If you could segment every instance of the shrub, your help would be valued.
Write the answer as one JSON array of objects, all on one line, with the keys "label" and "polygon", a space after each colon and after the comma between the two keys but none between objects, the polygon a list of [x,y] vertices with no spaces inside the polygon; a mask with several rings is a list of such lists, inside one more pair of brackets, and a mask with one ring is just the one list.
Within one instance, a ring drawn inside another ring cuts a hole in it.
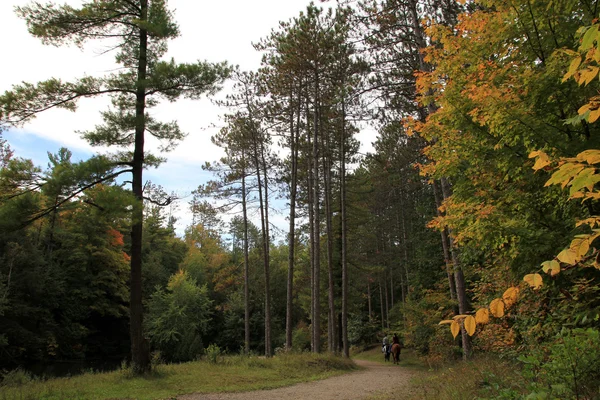
[{"label": "shrub", "polygon": [[303,351],[310,350],[311,346],[310,339],[310,334],[308,326],[304,323],[299,323],[297,327],[293,330],[292,337],[292,347],[294,351],[302,352]]},{"label": "shrub", "polygon": [[151,297],[149,303],[149,312],[146,321],[146,329],[153,345],[159,351],[166,361],[189,361],[198,357],[202,353],[203,347],[202,336],[207,331],[210,318],[210,310],[211,302],[208,297],[206,286],[200,287],[195,282],[186,272],[181,271],[171,277],[166,290],[158,289]]},{"label": "shrub", "polygon": [[29,383],[33,381],[33,377],[29,372],[22,369],[18,368],[10,371],[2,371],[1,375],[1,379],[0,386],[5,386],[14,387],[24,385]]},{"label": "shrub", "polygon": [[222,352],[221,353],[221,348],[217,345],[213,343],[208,346],[206,350],[206,355],[207,359],[210,363],[215,364],[218,362],[218,359]]},{"label": "shrub", "polygon": [[525,365],[525,376],[532,379],[532,396],[554,398],[600,398],[600,332],[593,329],[580,329],[568,330],[564,329],[554,341],[546,346],[541,346],[526,357],[519,358]]}]

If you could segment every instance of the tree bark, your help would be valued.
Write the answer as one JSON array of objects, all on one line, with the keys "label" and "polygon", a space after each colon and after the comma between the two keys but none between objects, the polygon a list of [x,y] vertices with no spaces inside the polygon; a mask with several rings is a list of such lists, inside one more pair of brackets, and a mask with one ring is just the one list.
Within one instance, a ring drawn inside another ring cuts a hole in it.
[{"label": "tree bark", "polygon": [[[456,287],[456,291],[459,308],[459,313],[463,315],[469,311],[468,303],[466,293],[466,288],[463,271],[458,258],[457,250],[454,245],[452,235],[452,230],[448,229],[448,236],[451,255],[454,266],[454,275]],[[465,360],[471,357],[472,349],[471,340],[464,327],[461,324],[461,332],[463,351],[463,357]],[[442,192],[445,200],[451,196],[451,187],[445,178],[442,178],[441,182]]]},{"label": "tree bark", "polygon": [[[343,356],[349,359],[348,324],[348,279],[347,256],[347,227],[346,204],[346,168],[345,164],[346,160],[345,137],[346,139],[345,120],[346,116],[345,99],[342,99],[342,120],[340,144],[340,204],[341,226],[341,257],[342,279],[342,327]],[[369,295],[369,306],[371,300]],[[369,317],[371,319],[371,310]]]},{"label": "tree bark", "polygon": [[[142,374],[151,370],[148,344],[143,334],[142,274],[142,248],[143,216],[143,175],[146,93],[145,85],[147,65],[148,32],[141,26],[139,32],[139,46],[140,50],[138,62],[135,115],[136,124],[135,128],[134,149],[132,171],[132,189],[136,202],[132,215],[131,245],[130,298],[130,331],[132,366],[134,373]],[[145,22],[148,17],[148,0],[140,0],[140,19]]]},{"label": "tree bark", "polygon": [[[452,262],[450,256],[448,241],[448,232],[446,228],[439,232],[441,233],[441,237],[443,253],[446,267],[446,271],[449,285],[450,295],[451,300],[456,300],[456,292],[453,274],[452,269]],[[439,190],[435,181],[434,180],[432,187],[433,187],[434,195],[436,206],[436,213],[439,218],[442,214],[440,208],[442,205]]]},{"label": "tree bark", "polygon": [[267,164],[265,157],[264,141],[261,139],[261,154],[264,178],[264,232],[265,230],[264,238],[265,258],[264,265],[265,287],[265,356],[268,357],[272,356],[271,322],[271,302],[270,279],[270,235],[269,216],[268,171]]},{"label": "tree bark", "polygon": [[328,292],[329,309],[328,326],[328,346],[330,352],[336,352],[337,347],[336,318],[334,291],[333,251],[333,230],[332,215],[331,198],[332,194],[331,171],[331,157],[329,136],[325,139],[326,145],[326,154],[323,158],[325,181],[325,195],[326,217],[327,245],[328,282],[329,283]]},{"label": "tree bark", "polygon": [[286,308],[286,350],[290,351],[292,349],[293,317],[293,287],[295,244],[295,224],[296,210],[297,178],[298,148],[297,139],[299,135],[299,120],[300,114],[299,109],[296,114],[297,122],[294,127],[294,114],[292,101],[293,93],[290,96],[290,132],[291,162],[290,203],[290,217],[288,241],[289,252],[288,257],[287,299]]},{"label": "tree bark", "polygon": [[313,214],[314,221],[313,226],[314,233],[313,238],[314,278],[313,303],[315,318],[313,322],[314,338],[314,347],[313,351],[319,353],[321,350],[320,333],[321,335],[320,318],[320,199],[319,176],[319,101],[318,97],[319,93],[319,76],[317,71],[315,71],[314,96],[313,149],[313,196],[312,200],[314,205]]},{"label": "tree bark", "polygon": [[379,286],[380,303],[381,321],[381,325],[382,329],[385,329],[384,309],[384,307],[383,294],[381,281],[380,279]]},{"label": "tree bark", "polygon": [[309,242],[310,276],[311,304],[310,303],[311,335],[311,351],[315,352],[315,337],[314,332],[315,314],[314,299],[315,295],[314,274],[315,269],[314,264],[314,225],[313,192],[312,190],[314,177],[313,178],[312,157],[312,142],[310,128],[310,116],[308,102],[308,98],[307,96],[306,113],[307,143],[309,151],[307,151],[307,176],[308,180],[307,191],[307,195],[309,223]]},{"label": "tree bark", "polygon": [[242,182],[242,208],[243,214],[244,236],[243,238],[244,242],[244,307],[244,324],[245,330],[244,351],[247,356],[250,350],[250,318],[249,295],[249,254],[248,231],[247,202],[246,181],[245,183],[246,171],[245,151],[242,151],[242,161],[243,165]]}]

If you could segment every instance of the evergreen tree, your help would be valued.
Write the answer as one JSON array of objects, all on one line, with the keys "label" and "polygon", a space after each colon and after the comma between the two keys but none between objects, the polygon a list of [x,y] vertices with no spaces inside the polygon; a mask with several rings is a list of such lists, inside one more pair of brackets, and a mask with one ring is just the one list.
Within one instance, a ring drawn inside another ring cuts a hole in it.
[{"label": "evergreen tree", "polygon": [[143,311],[142,300],[142,235],[143,231],[142,204],[144,196],[142,172],[144,167],[152,163],[152,159],[144,152],[145,132],[163,141],[162,151],[170,149],[184,136],[175,122],[159,122],[147,113],[147,108],[157,105],[158,99],[173,101],[181,97],[198,98],[203,94],[216,92],[218,83],[228,75],[230,69],[224,64],[215,65],[204,62],[192,64],[176,64],[174,60],[166,61],[160,60],[167,50],[167,40],[178,36],[178,29],[164,0],[103,0],[83,3],[80,8],[37,3],[17,9],[17,13],[26,20],[30,33],[41,39],[44,43],[58,45],[73,43],[80,46],[93,39],[110,39],[116,42],[116,61],[124,67],[123,71],[103,77],[85,77],[72,82],[63,82],[57,79],[50,79],[34,85],[25,83],[17,86],[0,97],[0,113],[3,124],[22,124],[40,112],[56,106],[75,111],[77,99],[105,94],[111,95],[113,108],[102,113],[104,124],[82,134],[92,145],[99,145],[133,147],[133,153],[121,153],[118,163],[129,168],[119,172],[132,172],[132,191],[138,203],[134,208],[131,235],[131,292],[130,303],[131,351],[134,370],[139,374],[150,369],[149,351],[142,332]]}]

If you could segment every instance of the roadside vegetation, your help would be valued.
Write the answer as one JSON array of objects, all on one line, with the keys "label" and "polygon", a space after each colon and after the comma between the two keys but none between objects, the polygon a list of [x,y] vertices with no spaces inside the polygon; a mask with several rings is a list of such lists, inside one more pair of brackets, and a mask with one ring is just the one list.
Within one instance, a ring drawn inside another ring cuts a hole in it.
[{"label": "roadside vegetation", "polygon": [[143,400],[172,398],[179,395],[190,393],[202,393],[233,392],[275,388],[301,382],[321,379],[345,373],[357,368],[351,360],[339,357],[306,353],[283,354],[270,358],[238,356],[217,356],[212,361],[208,359],[180,364],[156,364],[148,375],[137,376],[128,368],[106,373],[96,373],[92,371],[78,376],[45,380],[35,379],[21,370],[14,371],[5,376],[0,391],[0,400],[25,400],[104,399],[131,398]]}]

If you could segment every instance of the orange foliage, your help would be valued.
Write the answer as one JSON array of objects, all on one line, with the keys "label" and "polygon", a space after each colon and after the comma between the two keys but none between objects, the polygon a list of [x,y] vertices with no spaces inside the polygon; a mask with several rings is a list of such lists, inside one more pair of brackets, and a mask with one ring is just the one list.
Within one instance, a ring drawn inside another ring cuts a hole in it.
[{"label": "orange foliage", "polygon": [[113,246],[119,247],[124,246],[124,238],[122,234],[117,230],[112,228],[110,228],[107,232],[110,238],[110,245]]}]

